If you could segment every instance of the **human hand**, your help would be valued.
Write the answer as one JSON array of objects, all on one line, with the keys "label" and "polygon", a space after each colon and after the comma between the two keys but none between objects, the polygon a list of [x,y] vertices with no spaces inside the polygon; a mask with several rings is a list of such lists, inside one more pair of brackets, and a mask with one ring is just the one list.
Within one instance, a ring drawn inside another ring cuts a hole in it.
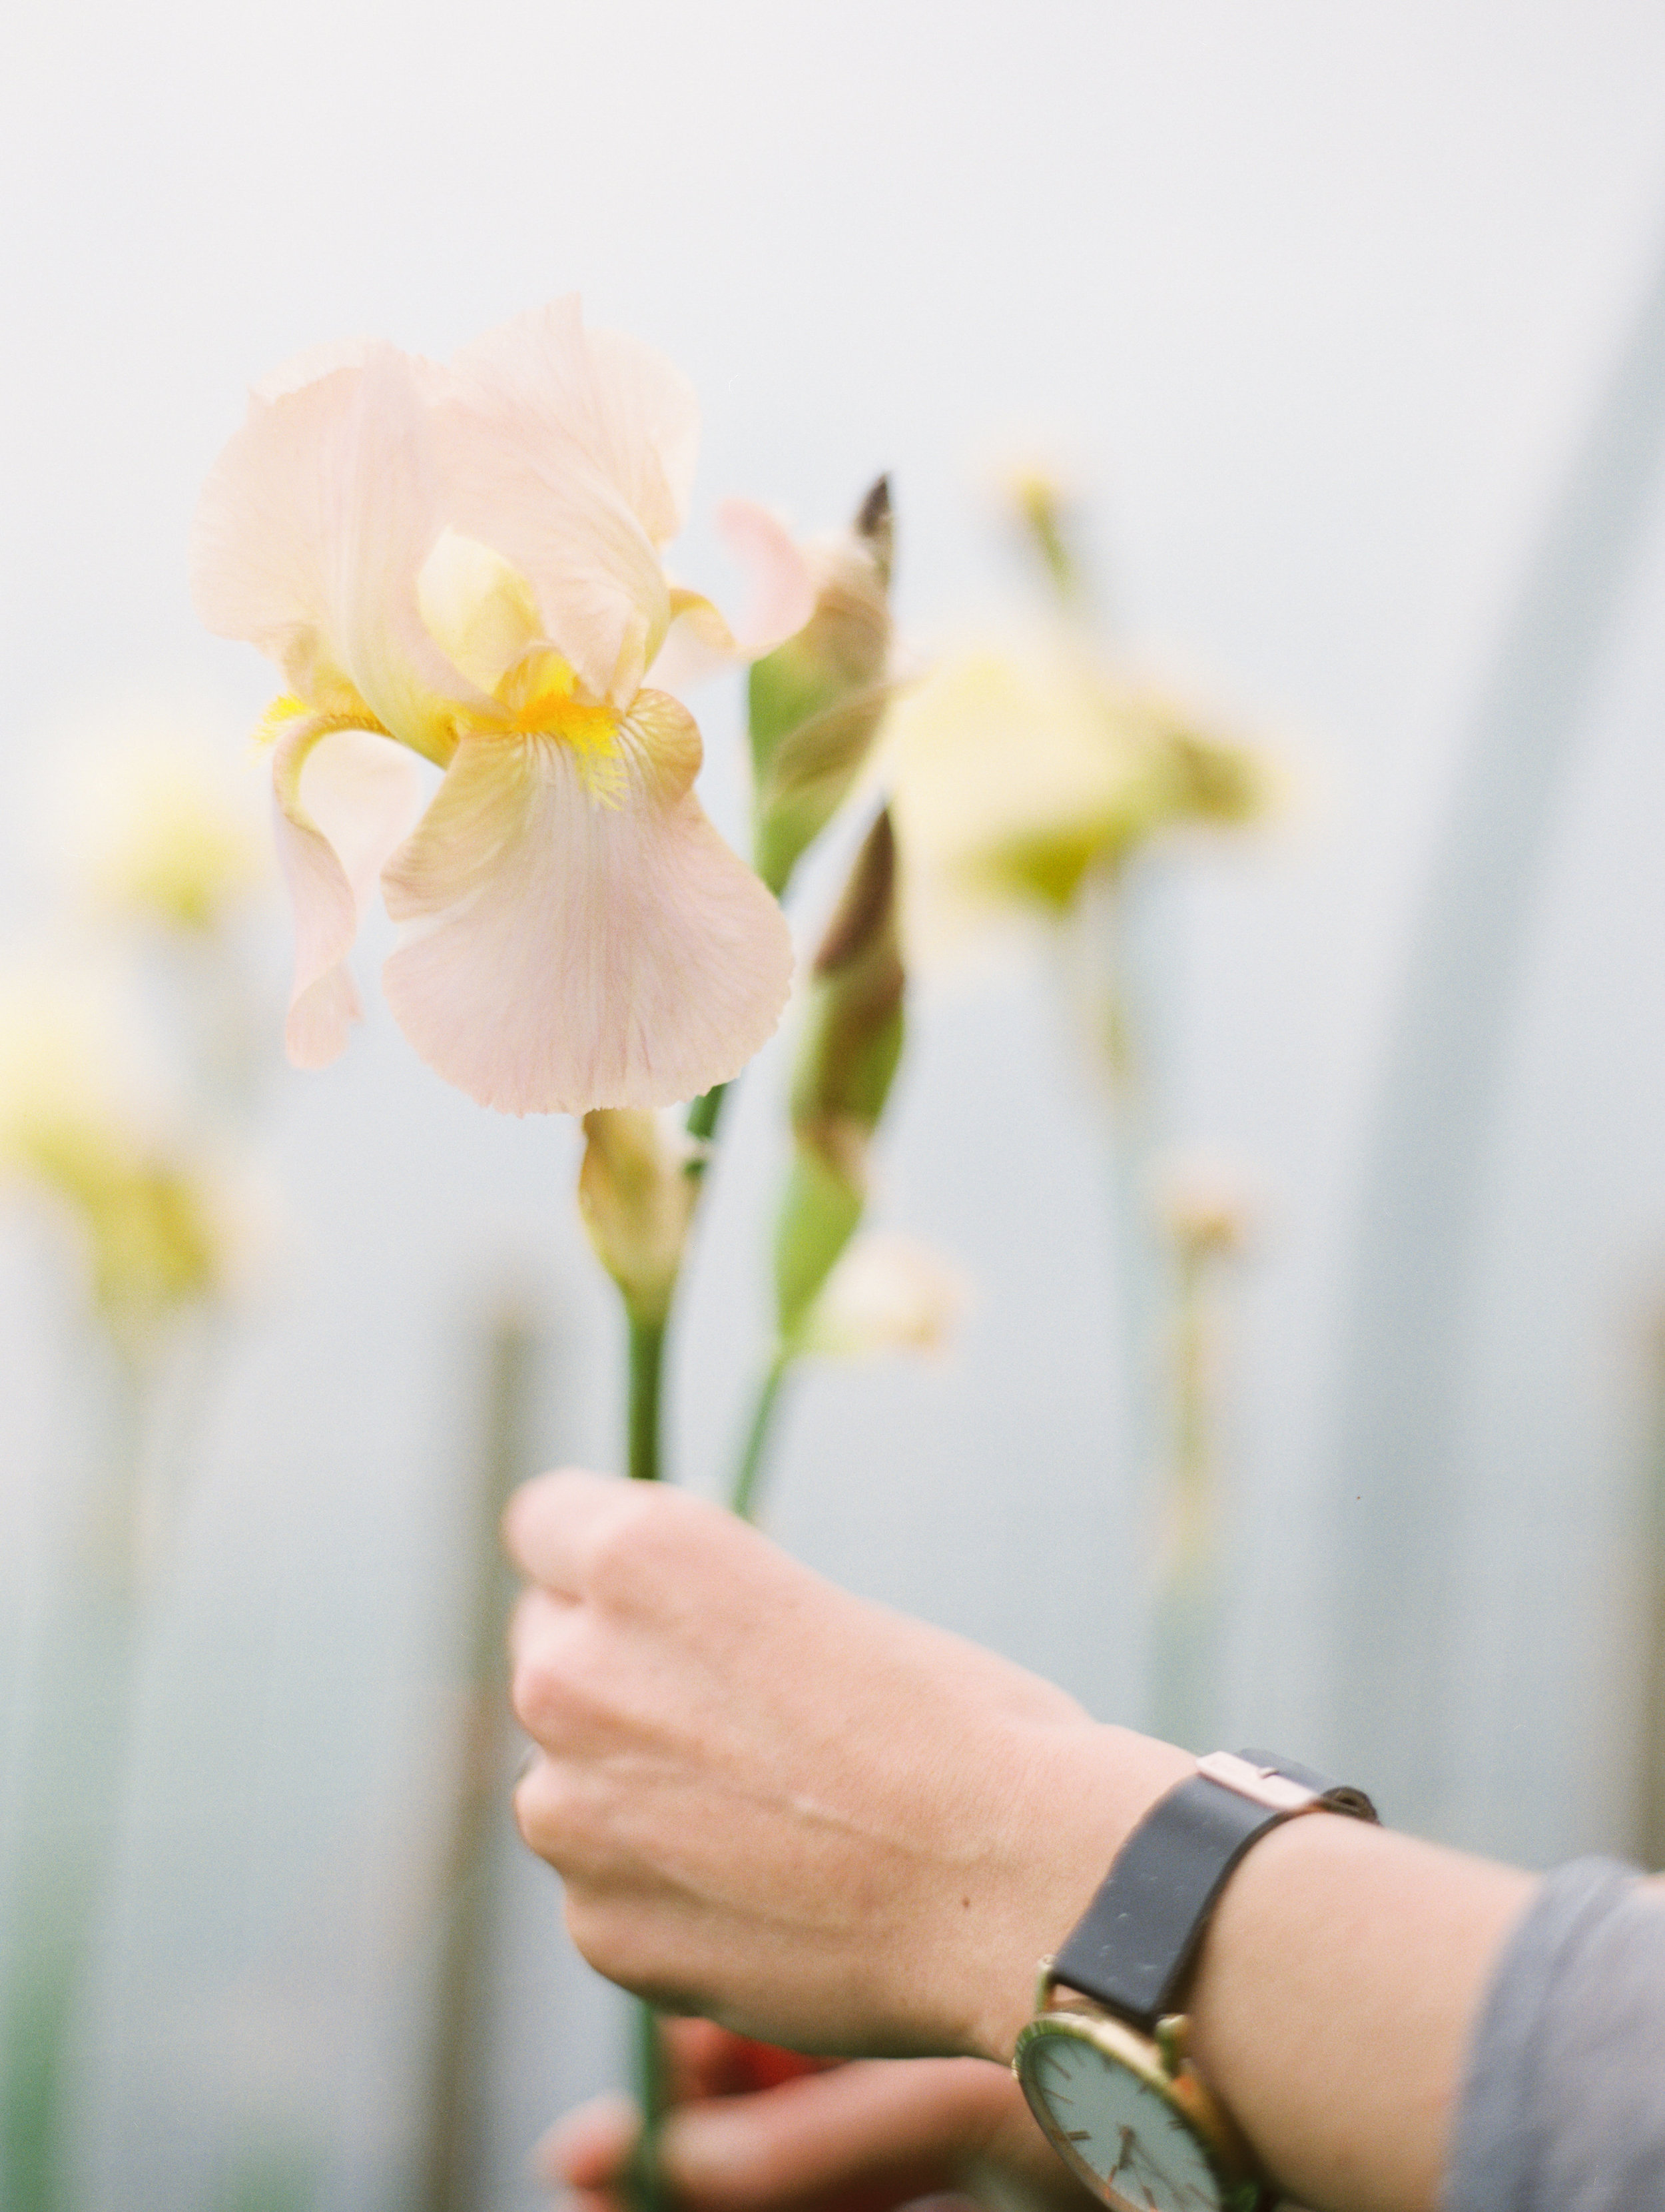
[{"label": "human hand", "polygon": [[569,1929],[597,1968],[667,2010],[695,2013],[767,2039],[820,2051],[1006,2054],[1028,2010],[1036,1962],[1079,1917],[1119,1841],[1149,1803],[1192,1765],[1183,1753],[1091,1721],[1069,1697],[992,1653],[835,1589],[732,1516],[685,1493],[566,1472],[524,1486],[505,1516],[510,1554],[534,1585],[521,1599],[513,1626],[515,1711],[541,1752],[515,1793],[522,1834],[564,1876]]},{"label": "human hand", "polygon": [[[879,2060],[837,2065],[740,2094],[731,2087],[735,2039],[708,2022],[688,2020],[665,2024],[678,2100],[658,2136],[660,2170],[682,2212],[885,2212],[927,2195],[939,2200],[995,2175],[1002,2202],[1014,2197],[1059,2212],[1085,2212],[1091,2201],[1044,2142],[1009,2070],[976,2059]],[[568,2212],[615,2212],[640,2121],[629,2099],[601,2098],[565,2116],[540,2142],[535,2160],[542,2179],[568,2192]]]}]

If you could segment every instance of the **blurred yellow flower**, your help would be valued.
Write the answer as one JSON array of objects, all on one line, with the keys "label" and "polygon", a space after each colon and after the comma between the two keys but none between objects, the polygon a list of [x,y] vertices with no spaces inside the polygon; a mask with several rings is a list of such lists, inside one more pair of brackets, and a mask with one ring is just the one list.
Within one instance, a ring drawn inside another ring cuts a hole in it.
[{"label": "blurred yellow flower", "polygon": [[122,1345],[135,1349],[173,1313],[222,1290],[234,1263],[233,1218],[216,1178],[163,1136],[160,1113],[111,1032],[117,1025],[95,991],[58,977],[22,977],[0,984],[0,1180],[40,1193],[71,1219],[85,1243],[90,1302]]},{"label": "blurred yellow flower", "polygon": [[1055,918],[1069,911],[1090,878],[1113,877],[1156,837],[1186,826],[1233,828],[1255,821],[1268,809],[1272,781],[1265,758],[1240,734],[1219,728],[1165,693],[1106,669],[1080,647],[1060,638],[1018,654],[983,647],[947,656],[893,708],[886,729],[893,811],[902,854],[909,942],[927,956],[947,949],[980,925],[1014,909]]},{"label": "blurred yellow flower", "polygon": [[1152,1221],[1175,1253],[1187,1264],[1241,1254],[1251,1242],[1255,1227],[1267,1208],[1261,1178],[1245,1165],[1211,1151],[1175,1150],[1158,1156],[1149,1165],[1145,1180]]},{"label": "blurred yellow flower", "polygon": [[272,877],[268,840],[252,789],[240,789],[225,770],[188,741],[156,740],[141,732],[129,744],[106,746],[78,781],[78,802],[85,806],[79,835],[81,869],[93,899],[104,910],[190,933],[211,933]]}]

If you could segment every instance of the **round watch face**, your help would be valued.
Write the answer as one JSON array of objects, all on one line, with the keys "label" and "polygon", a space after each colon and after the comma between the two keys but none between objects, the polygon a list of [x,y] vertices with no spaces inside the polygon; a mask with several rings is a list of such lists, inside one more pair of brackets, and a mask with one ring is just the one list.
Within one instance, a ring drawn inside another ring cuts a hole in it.
[{"label": "round watch face", "polygon": [[1222,2177],[1195,2126],[1176,2103],[1153,2052],[1141,2039],[1115,2024],[1061,2013],[1031,2023],[1019,2039],[1015,2066],[1028,2100],[1051,2142],[1088,2186],[1117,2212],[1234,2212],[1237,2204],[1253,2205],[1260,2192]]}]

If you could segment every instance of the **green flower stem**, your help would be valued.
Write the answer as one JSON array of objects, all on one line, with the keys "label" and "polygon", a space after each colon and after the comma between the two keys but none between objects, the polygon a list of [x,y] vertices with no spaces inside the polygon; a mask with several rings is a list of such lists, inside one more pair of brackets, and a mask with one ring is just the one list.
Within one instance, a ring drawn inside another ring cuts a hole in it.
[{"label": "green flower stem", "polygon": [[[632,2067],[641,2124],[625,2176],[624,2194],[630,2212],[665,2212],[669,2200],[659,2156],[659,2138],[671,2101],[671,2087],[660,2021],[653,2007],[639,2000],[633,2008]],[[660,1441],[663,1370],[668,1316],[648,1319],[632,1313],[629,1318],[628,1473],[632,1480],[651,1481],[662,1479]],[[685,1121],[689,1135],[708,1146],[714,1140],[730,1085],[718,1085],[692,1102]],[[690,1166],[691,1174],[703,1176],[708,1157],[703,1153]]]},{"label": "green flower stem", "polygon": [[[625,2196],[631,2212],[664,2212],[668,2199],[659,2158],[659,2138],[670,2103],[668,2077],[659,2020],[653,2007],[640,1999],[633,2006],[632,2070],[642,2122],[625,2176]],[[629,1474],[632,1480],[651,1481],[661,1479],[659,1441],[661,1390],[666,1330],[666,1318],[647,1319],[629,1316]]]},{"label": "green flower stem", "polygon": [[735,1474],[729,1498],[730,1509],[739,1517],[750,1521],[755,1518],[757,1495],[782,1387],[796,1357],[793,1350],[783,1346],[775,1352],[760,1387],[743,1449]]},{"label": "green flower stem", "polygon": [[1648,1870],[1665,1869],[1665,1316],[1656,1321],[1652,1352],[1653,1422],[1643,1493],[1641,1519],[1644,1612],[1641,1627],[1643,1709],[1638,1774],[1638,1814],[1632,1855]]},{"label": "green flower stem", "polygon": [[652,2006],[639,1999],[633,2007],[633,2052],[635,2077],[642,2123],[625,2172],[625,2196],[632,2212],[665,2212],[670,2200],[659,2154],[659,2136],[671,2104],[669,2071],[659,2018]]},{"label": "green flower stem", "polygon": [[666,1327],[665,1316],[652,1320],[629,1316],[629,1358],[628,1471],[631,1480],[652,1481],[660,1479],[660,1402]]}]

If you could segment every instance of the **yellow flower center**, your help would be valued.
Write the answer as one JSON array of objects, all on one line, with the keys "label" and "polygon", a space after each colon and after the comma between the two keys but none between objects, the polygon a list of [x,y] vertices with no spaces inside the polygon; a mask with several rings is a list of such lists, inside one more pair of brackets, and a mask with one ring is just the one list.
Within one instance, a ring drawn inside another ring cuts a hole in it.
[{"label": "yellow flower center", "polygon": [[618,740],[623,715],[609,704],[587,702],[576,697],[576,673],[562,655],[548,651],[529,654],[501,679],[495,696],[511,714],[510,729],[513,733],[552,737],[567,744],[574,753],[580,781],[588,794],[604,805],[617,805],[623,796],[624,765]]}]

